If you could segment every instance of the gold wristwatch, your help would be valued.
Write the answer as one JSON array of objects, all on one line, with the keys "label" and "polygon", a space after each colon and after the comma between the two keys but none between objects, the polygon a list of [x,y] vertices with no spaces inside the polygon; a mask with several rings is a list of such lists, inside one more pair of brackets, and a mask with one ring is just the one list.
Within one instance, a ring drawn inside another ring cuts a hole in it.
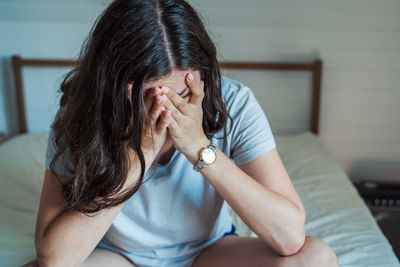
[{"label": "gold wristwatch", "polygon": [[200,154],[200,158],[197,163],[193,166],[193,169],[198,172],[202,169],[215,162],[216,160],[216,146],[215,144],[211,142],[211,143],[209,146],[205,147],[202,148],[199,153]]}]

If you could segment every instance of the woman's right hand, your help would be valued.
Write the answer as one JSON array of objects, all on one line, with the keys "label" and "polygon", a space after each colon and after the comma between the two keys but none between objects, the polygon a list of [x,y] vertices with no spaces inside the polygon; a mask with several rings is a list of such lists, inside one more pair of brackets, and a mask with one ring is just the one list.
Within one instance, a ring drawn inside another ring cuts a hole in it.
[{"label": "woman's right hand", "polygon": [[[150,122],[148,124],[145,119],[143,123],[142,142],[141,147],[145,157],[150,157],[151,162],[155,159],[166,140],[167,132],[167,127],[171,121],[171,112],[163,107],[167,97],[165,94],[169,88],[163,87],[163,89],[156,87],[152,88],[145,92],[145,107],[149,115]],[[128,83],[128,95],[131,95],[130,92],[132,88],[132,83]]]}]

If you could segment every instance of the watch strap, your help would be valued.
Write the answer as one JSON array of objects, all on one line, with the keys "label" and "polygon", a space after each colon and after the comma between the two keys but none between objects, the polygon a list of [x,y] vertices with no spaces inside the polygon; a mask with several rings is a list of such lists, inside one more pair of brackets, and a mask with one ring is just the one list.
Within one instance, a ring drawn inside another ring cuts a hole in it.
[{"label": "watch strap", "polygon": [[[198,172],[202,169],[207,167],[207,165],[205,161],[201,158],[201,155],[200,158],[197,163],[193,166],[193,169]],[[209,148],[213,150],[216,155],[216,145],[211,141],[210,145],[206,147],[203,148]]]}]

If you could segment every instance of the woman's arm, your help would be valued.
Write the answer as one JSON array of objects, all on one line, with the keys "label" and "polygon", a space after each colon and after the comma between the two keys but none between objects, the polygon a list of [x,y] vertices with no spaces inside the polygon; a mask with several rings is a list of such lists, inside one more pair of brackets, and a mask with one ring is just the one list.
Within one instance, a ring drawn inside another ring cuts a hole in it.
[{"label": "woman's arm", "polygon": [[[286,256],[293,254],[302,247],[305,237],[304,227],[305,221],[305,213],[301,204],[299,205],[290,200],[282,194],[275,192],[248,175],[233,163],[222,151],[217,148],[217,160],[206,168],[202,169],[201,172],[204,176],[229,204],[232,208],[247,225],[254,232],[277,252],[281,255]],[[270,165],[268,161],[273,161],[273,155],[278,155],[275,148],[264,156],[259,158],[263,160],[262,165]],[[199,146],[198,150],[186,155],[192,164],[196,164],[201,147]],[[205,140],[202,147],[209,145],[210,141]],[[279,180],[281,176],[276,176],[272,179]]]},{"label": "woman's arm", "polygon": [[[294,254],[303,246],[305,238],[305,214],[303,206],[292,185],[284,167],[281,163],[276,149],[275,149],[240,168],[235,165],[222,151],[217,148],[217,161],[201,171],[203,175],[229,204],[232,208],[249,227],[254,232],[272,248],[278,253],[284,256]],[[208,146],[210,142],[207,138],[202,127],[203,113],[202,103],[205,96],[204,87],[204,81],[200,80],[200,71],[194,71],[186,76],[186,82],[191,92],[191,97],[188,103],[172,89],[167,92],[168,100],[165,104],[166,109],[171,110],[173,120],[168,127],[170,134],[177,149],[186,156],[194,166],[199,159],[199,153],[201,148]],[[258,112],[262,112],[261,108],[254,98],[253,104],[258,105]],[[266,124],[268,120],[261,118],[260,122]],[[253,119],[249,116],[243,120]],[[265,129],[261,132],[269,134]]]},{"label": "woman's arm", "polygon": [[[61,211],[61,207],[64,200],[61,191],[61,186],[55,183],[56,179],[50,171],[46,170],[36,227],[35,238],[35,244],[39,266],[80,266],[93,250],[104,235],[125,203],[111,208],[102,210],[97,213],[93,217],[89,217],[77,211]],[[127,181],[122,189],[123,190],[132,185],[138,180],[139,176],[140,165],[139,161],[135,156],[129,172]],[[146,172],[153,161],[148,161],[146,157]],[[63,179],[72,179],[66,177]]]},{"label": "woman's arm", "polygon": [[[46,170],[36,227],[35,238],[35,245],[40,266],[79,266],[90,254],[104,235],[125,203],[121,203],[120,205],[97,212],[95,216],[89,217],[79,212],[69,211],[62,212],[61,208],[64,202],[61,186],[53,182],[57,180],[52,176],[51,172]],[[160,109],[165,101],[156,101],[164,98],[161,96],[166,92],[153,87],[152,94],[148,93],[145,99],[146,110],[150,113],[150,121],[145,123],[143,130],[142,141],[142,151],[145,157],[146,167],[144,173],[146,173],[155,159],[166,139],[167,133],[167,128],[171,119],[170,113]],[[140,176],[141,165],[136,153],[130,149],[129,156],[131,164],[126,183],[122,187],[121,192],[137,183]],[[126,85],[130,96],[133,83]],[[63,180],[71,179],[64,176]]]}]

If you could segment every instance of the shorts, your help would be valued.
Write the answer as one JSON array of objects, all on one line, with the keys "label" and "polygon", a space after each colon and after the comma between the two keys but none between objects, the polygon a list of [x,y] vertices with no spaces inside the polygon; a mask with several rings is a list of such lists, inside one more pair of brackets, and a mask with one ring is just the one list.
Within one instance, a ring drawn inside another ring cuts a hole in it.
[{"label": "shorts", "polygon": [[[116,253],[121,254],[129,260],[138,266],[142,267],[146,266],[158,266],[162,267],[166,266],[171,267],[169,266],[190,267],[197,257],[202,251],[202,249],[196,252],[189,256],[165,260],[153,258],[149,258],[136,255],[135,256],[125,252],[123,252],[114,247],[111,246],[103,242],[98,243],[98,247],[108,249]],[[209,246],[224,236],[229,235],[234,235],[239,236],[236,232],[236,228],[233,223],[230,232],[225,232],[224,235],[218,238],[207,240],[208,246]]]},{"label": "shorts", "polygon": [[234,235],[238,236],[238,234],[236,232],[236,226],[235,228],[234,224],[232,224],[232,228],[230,232],[226,232],[223,236],[230,235]]}]

